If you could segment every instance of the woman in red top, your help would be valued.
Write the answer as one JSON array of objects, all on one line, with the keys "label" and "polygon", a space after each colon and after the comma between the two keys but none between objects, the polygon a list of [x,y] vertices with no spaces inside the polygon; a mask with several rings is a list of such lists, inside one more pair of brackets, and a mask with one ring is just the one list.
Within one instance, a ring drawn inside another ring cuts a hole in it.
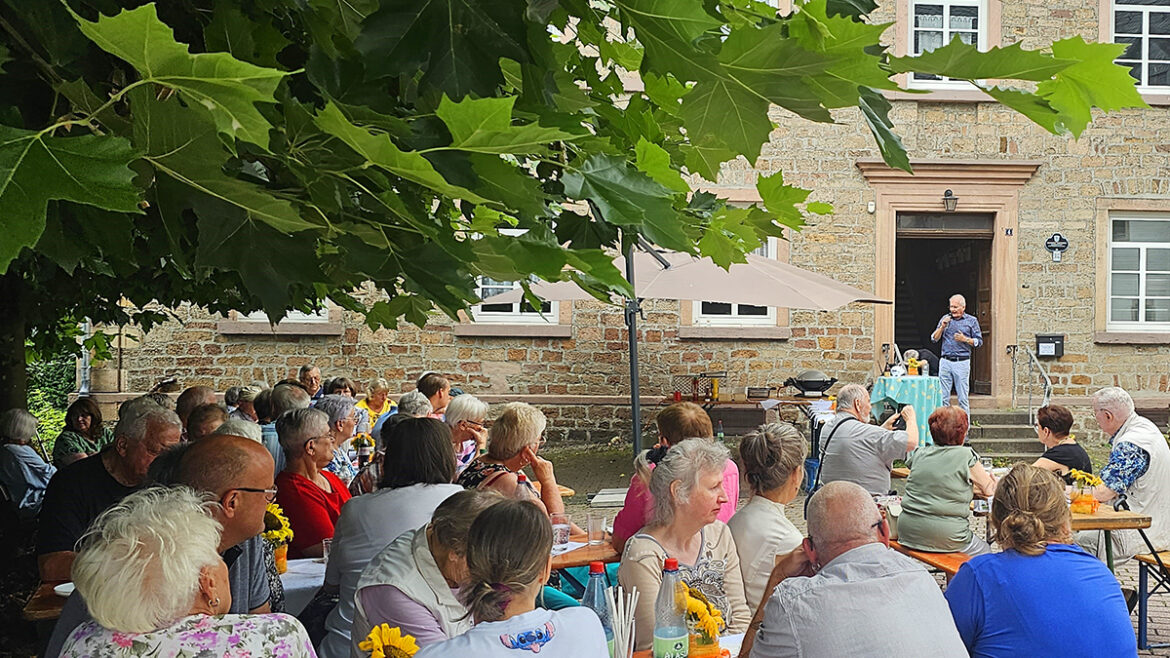
[{"label": "woman in red top", "polygon": [[286,467],[276,478],[277,493],[276,502],[283,508],[294,534],[287,553],[289,558],[321,557],[323,553],[322,540],[333,536],[336,522],[340,515],[342,505],[351,498],[347,488],[337,476],[321,469],[333,459],[334,444],[330,430],[328,414],[312,408],[288,411],[276,420],[276,430],[286,458]]}]

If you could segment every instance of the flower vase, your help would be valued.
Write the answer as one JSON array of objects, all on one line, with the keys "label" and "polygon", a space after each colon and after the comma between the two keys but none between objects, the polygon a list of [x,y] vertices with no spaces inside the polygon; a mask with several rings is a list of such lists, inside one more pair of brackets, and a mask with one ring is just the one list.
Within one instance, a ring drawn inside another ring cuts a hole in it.
[{"label": "flower vase", "polygon": [[719,658],[722,653],[718,637],[710,638],[701,633],[695,632],[689,633],[689,647],[688,658]]},{"label": "flower vase", "polygon": [[287,572],[288,566],[287,562],[288,544],[280,544],[274,548],[274,558],[276,569],[279,575]]},{"label": "flower vase", "polygon": [[1093,495],[1093,487],[1077,485],[1072,489],[1070,509],[1072,513],[1087,514],[1093,514],[1098,510],[1099,503]]}]

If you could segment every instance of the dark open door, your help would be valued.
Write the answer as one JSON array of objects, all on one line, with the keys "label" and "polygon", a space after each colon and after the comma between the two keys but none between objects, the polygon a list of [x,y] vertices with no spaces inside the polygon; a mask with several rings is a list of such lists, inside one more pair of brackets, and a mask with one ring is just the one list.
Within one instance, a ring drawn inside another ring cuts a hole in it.
[{"label": "dark open door", "polygon": [[971,392],[976,394],[991,395],[991,366],[994,355],[990,351],[992,343],[992,295],[991,240],[976,241],[978,253],[975,259],[977,266],[976,296],[967,312],[978,318],[982,333],[983,347],[975,350],[972,362]]}]

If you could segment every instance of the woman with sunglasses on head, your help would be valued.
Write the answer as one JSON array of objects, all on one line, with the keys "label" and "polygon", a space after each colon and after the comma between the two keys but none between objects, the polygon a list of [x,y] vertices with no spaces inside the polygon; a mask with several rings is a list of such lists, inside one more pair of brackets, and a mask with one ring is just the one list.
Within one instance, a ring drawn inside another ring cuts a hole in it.
[{"label": "woman with sunglasses on head", "polygon": [[466,488],[492,489],[510,497],[515,495],[519,472],[526,466],[531,465],[534,474],[541,487],[539,499],[534,501],[548,514],[564,514],[564,508],[552,463],[537,454],[544,441],[543,435],[547,422],[545,415],[538,409],[525,403],[515,402],[504,406],[502,412],[489,430],[487,452],[473,459],[459,476],[458,483]]},{"label": "woman with sunglasses on head", "polygon": [[1072,484],[1070,470],[1074,469],[1089,473],[1093,472],[1091,460],[1085,449],[1075,441],[1069,432],[1073,423],[1073,416],[1067,408],[1057,405],[1049,405],[1037,409],[1035,430],[1039,439],[1047,450],[1032,464],[1036,467],[1055,472],[1064,479],[1066,484]]}]

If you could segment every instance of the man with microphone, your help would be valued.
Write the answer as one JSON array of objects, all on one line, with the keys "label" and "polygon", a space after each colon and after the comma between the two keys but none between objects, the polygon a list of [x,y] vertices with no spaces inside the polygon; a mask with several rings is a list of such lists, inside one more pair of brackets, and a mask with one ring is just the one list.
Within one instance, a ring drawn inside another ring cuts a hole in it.
[{"label": "man with microphone", "polygon": [[948,406],[952,387],[957,395],[959,405],[969,416],[970,410],[968,395],[969,391],[970,363],[973,348],[980,347],[983,343],[981,331],[977,318],[965,313],[966,301],[962,295],[956,294],[949,298],[949,313],[941,318],[931,337],[932,342],[942,342],[939,373],[943,406]]}]

